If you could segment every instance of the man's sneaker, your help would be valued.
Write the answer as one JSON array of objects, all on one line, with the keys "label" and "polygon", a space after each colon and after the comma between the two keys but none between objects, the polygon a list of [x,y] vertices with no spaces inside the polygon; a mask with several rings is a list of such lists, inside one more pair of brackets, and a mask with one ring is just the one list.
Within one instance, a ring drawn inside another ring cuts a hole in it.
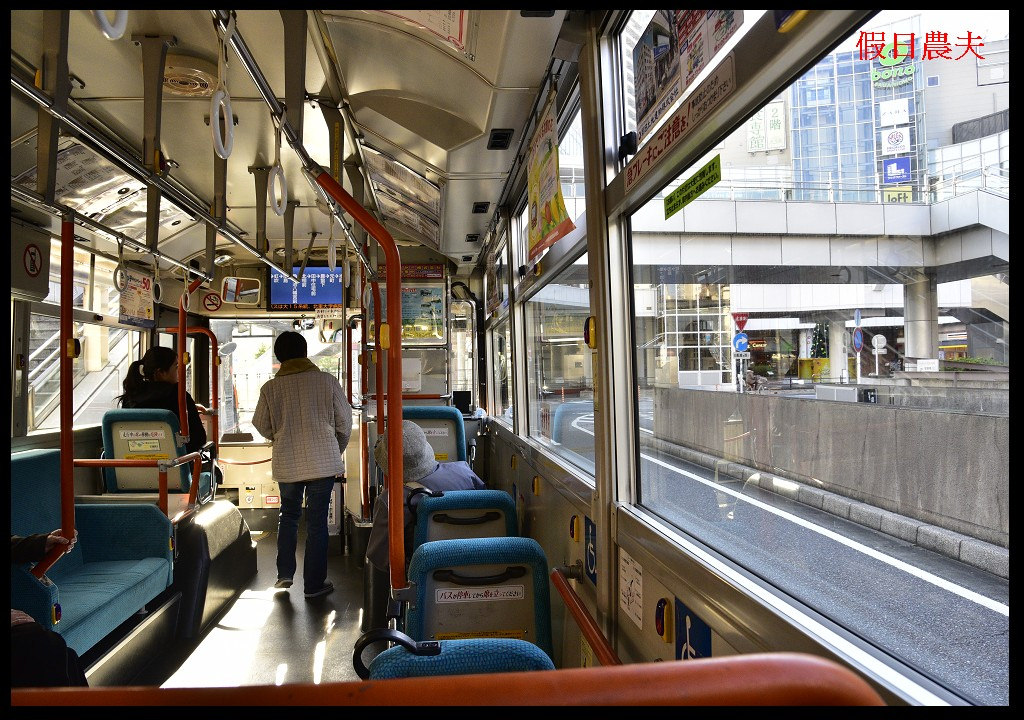
[{"label": "man's sneaker", "polygon": [[305,592],[305,598],[309,599],[321,597],[331,593],[334,589],[333,583],[330,581],[326,581],[322,587],[314,591],[309,591]]},{"label": "man's sneaker", "polygon": [[292,579],[286,578],[281,578],[277,580],[274,586],[277,589],[283,589],[290,588],[293,583]]}]

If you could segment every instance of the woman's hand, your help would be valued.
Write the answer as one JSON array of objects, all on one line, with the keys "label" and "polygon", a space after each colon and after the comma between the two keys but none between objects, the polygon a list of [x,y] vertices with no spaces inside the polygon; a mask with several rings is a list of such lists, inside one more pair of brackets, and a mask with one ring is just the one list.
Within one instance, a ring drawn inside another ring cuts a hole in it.
[{"label": "woman's hand", "polygon": [[74,537],[70,540],[66,538],[61,534],[61,530],[56,530],[48,534],[45,546],[45,550],[48,552],[59,546],[64,546],[63,551],[65,554],[71,551],[77,542],[78,533],[77,528],[74,532]]}]

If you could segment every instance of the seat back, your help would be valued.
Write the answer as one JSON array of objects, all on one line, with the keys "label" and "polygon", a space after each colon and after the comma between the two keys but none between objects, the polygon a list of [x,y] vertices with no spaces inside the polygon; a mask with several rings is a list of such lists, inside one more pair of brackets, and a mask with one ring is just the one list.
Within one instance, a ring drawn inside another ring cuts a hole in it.
[{"label": "seat back", "polygon": [[505,638],[474,638],[470,639],[440,641],[440,654],[434,655],[418,655],[401,645],[396,645],[382,652],[371,661],[369,668],[369,680],[375,680],[414,677],[456,675],[555,669],[552,660],[541,648],[527,641]]},{"label": "seat back", "polygon": [[[60,450],[55,449],[38,449],[11,454],[10,504],[11,533],[25,537],[33,534],[47,533],[62,527]],[[50,574],[56,577],[67,570],[80,567],[83,562],[81,543],[76,543],[75,547],[55,564]]]},{"label": "seat back", "polygon": [[[167,460],[186,454],[187,450],[181,439],[178,417],[167,409],[133,409],[112,409],[104,413],[102,424],[104,454],[107,459],[146,459]],[[159,491],[159,472],[157,468],[123,468],[103,468],[103,477],[107,493]],[[168,492],[188,492],[191,484],[191,462],[168,472]],[[179,482],[174,481],[176,471]]]},{"label": "seat back", "polygon": [[518,535],[518,524],[515,504],[510,494],[503,490],[449,490],[436,497],[424,494],[416,508],[417,518],[413,545],[414,549],[424,543],[438,540],[489,537],[514,536]]},{"label": "seat back", "polygon": [[407,611],[405,632],[417,641],[460,639],[479,637],[513,638],[532,642],[553,658],[548,570],[544,551],[534,539],[520,537],[496,537],[490,538],[440,540],[423,544],[414,551],[408,570],[408,580],[414,588],[414,603]]},{"label": "seat back", "polygon": [[439,462],[460,461],[468,461],[468,455],[463,415],[457,408],[448,406],[404,406],[402,419],[414,421],[423,431]]}]

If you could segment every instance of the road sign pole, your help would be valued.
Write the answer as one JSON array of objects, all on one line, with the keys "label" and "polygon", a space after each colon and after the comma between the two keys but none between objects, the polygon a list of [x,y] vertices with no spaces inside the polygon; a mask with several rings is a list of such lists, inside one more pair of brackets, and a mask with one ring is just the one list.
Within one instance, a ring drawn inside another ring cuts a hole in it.
[{"label": "road sign pole", "polygon": [[879,355],[876,350],[876,352],[874,352],[875,364],[875,377],[878,378],[879,376]]},{"label": "road sign pole", "polygon": [[861,384],[861,355],[859,349],[856,354],[856,380],[858,385]]}]

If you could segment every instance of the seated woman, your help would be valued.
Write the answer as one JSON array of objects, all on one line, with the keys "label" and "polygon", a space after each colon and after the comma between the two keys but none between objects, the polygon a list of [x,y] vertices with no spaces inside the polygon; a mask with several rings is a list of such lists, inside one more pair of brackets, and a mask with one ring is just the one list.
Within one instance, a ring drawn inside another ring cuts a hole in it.
[{"label": "seated woman", "polygon": [[[68,646],[61,635],[41,625],[25,612],[11,608],[11,687],[89,686],[77,651]],[[65,553],[72,551],[77,539],[77,530],[71,539],[65,538],[59,529],[47,534],[37,534],[24,537],[11,535],[11,564],[20,564],[41,561],[55,547],[62,546]]]},{"label": "seated woman", "polygon": [[[411,555],[416,518],[416,507],[421,499],[421,494],[411,495],[412,489],[408,483],[415,483],[431,491],[442,491],[484,489],[485,485],[464,460],[441,463],[437,461],[422,429],[412,421],[403,420],[403,453],[405,540],[406,559]],[[389,569],[387,493],[380,493],[375,504],[372,527],[367,543],[366,559],[379,570]],[[387,435],[382,435],[374,447],[374,457],[379,467],[387,474]]]},{"label": "seated woman", "polygon": [[[124,394],[117,398],[121,407],[130,408],[165,409],[174,413],[179,418],[179,429],[182,425],[179,410],[177,379],[178,363],[176,350],[161,346],[150,347],[141,360],[131,363],[123,383]],[[199,451],[206,444],[207,436],[200,414],[205,408],[197,404],[187,391],[185,396],[188,419],[189,440],[186,445],[188,453]]]}]

